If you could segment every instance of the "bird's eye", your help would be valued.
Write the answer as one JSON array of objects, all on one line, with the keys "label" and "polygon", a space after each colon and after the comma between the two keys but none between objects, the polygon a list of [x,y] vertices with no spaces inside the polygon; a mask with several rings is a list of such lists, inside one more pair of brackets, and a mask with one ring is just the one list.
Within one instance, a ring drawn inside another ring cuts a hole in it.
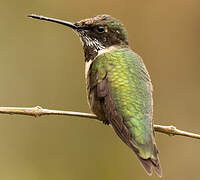
[{"label": "bird's eye", "polygon": [[97,26],[97,28],[96,28],[99,33],[104,33],[105,31],[105,27],[103,26]]}]

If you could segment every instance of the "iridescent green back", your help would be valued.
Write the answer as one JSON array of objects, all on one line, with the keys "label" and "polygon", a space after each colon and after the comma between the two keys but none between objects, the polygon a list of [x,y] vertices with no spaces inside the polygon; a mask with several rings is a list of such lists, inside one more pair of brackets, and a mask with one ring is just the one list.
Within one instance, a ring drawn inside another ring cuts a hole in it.
[{"label": "iridescent green back", "polygon": [[150,158],[155,158],[154,143],[152,125],[152,108],[153,104],[152,99],[152,87],[151,83],[150,78],[142,60],[138,55],[131,50],[127,48],[116,48],[116,49],[101,55],[97,57],[93,63],[91,71],[91,76],[99,78],[96,81],[100,82],[107,76],[108,79],[109,91],[111,94],[112,99],[117,110],[123,118],[124,123],[129,130],[132,138],[131,140],[134,145],[138,150],[139,156],[145,159]]}]

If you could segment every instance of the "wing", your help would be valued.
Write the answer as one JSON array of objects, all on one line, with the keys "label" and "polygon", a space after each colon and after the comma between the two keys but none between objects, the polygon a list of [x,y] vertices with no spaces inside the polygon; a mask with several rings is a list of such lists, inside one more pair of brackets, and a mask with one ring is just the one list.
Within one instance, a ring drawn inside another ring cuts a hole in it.
[{"label": "wing", "polygon": [[93,111],[98,117],[103,115],[105,120],[108,120],[117,134],[121,139],[125,143],[135,152],[138,158],[148,174],[152,174],[152,166],[153,166],[158,175],[161,176],[161,170],[157,154],[157,150],[153,136],[152,121],[152,88],[150,78],[146,69],[140,57],[128,49],[124,49],[124,51],[118,50],[109,54],[99,56],[93,63],[88,78],[88,86],[90,103],[91,105],[91,98],[93,102]]}]

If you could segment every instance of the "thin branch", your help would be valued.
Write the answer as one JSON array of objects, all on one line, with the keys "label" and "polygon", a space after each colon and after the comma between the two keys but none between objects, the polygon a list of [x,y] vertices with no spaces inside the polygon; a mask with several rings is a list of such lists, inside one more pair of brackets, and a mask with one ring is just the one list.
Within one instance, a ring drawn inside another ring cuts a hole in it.
[{"label": "thin branch", "polygon": [[[96,115],[88,113],[78,112],[67,111],[55,110],[43,109],[42,107],[38,106],[29,108],[22,107],[0,107],[0,113],[13,115],[14,114],[25,115],[38,117],[46,115],[60,115],[73,116],[86,118],[95,119],[99,121]],[[175,126],[168,126],[154,125],[154,130],[158,132],[166,134],[171,136],[176,135],[184,136],[193,138],[200,139],[200,135],[184,131],[178,129],[177,130]]]},{"label": "thin branch", "polygon": [[154,130],[158,132],[167,134],[171,136],[177,135],[189,137],[193,138],[200,139],[200,135],[198,134],[192,133],[185,131],[177,129],[175,126],[168,126],[154,125]]},{"label": "thin branch", "polygon": [[87,118],[97,119],[96,115],[88,113],[77,112],[69,111],[53,110],[45,109],[39,106],[35,106],[37,107],[26,108],[28,107],[0,107],[0,113],[4,114],[8,114],[12,115],[15,114],[22,115],[33,116],[38,117],[46,115],[62,115],[75,116]]}]

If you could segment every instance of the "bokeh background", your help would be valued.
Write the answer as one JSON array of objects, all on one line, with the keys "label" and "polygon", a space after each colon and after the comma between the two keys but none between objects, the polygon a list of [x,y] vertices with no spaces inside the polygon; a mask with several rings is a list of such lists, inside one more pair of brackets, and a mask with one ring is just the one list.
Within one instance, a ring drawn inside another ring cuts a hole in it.
[{"label": "bokeh background", "polygon": [[[74,21],[104,13],[109,14],[121,20],[127,28],[131,47],[142,56],[151,76],[154,87],[154,123],[165,125],[175,125],[181,129],[200,133],[200,119],[199,115],[200,87],[200,0],[169,0],[165,1],[157,0],[137,0],[111,1],[103,0],[99,1],[87,0],[82,1],[62,0],[53,1],[49,0],[37,0],[33,1],[21,0],[0,0],[0,80],[1,84],[0,93],[0,106],[24,106],[29,107],[39,105],[45,108],[89,112],[86,98],[84,76],[84,61],[82,48],[78,38],[71,30],[63,26],[46,22],[42,22],[27,18],[26,14],[35,13],[67,20]],[[102,180],[111,180],[136,179],[140,180],[151,179],[158,179],[155,175],[148,177],[137,160],[133,152],[122,143],[111,128],[93,120],[74,117],[59,116],[51,116],[38,118],[1,114],[0,119],[0,179],[5,180]],[[156,138],[163,170],[163,179],[178,180],[199,179],[200,141],[183,137],[171,137],[156,132]]]}]

